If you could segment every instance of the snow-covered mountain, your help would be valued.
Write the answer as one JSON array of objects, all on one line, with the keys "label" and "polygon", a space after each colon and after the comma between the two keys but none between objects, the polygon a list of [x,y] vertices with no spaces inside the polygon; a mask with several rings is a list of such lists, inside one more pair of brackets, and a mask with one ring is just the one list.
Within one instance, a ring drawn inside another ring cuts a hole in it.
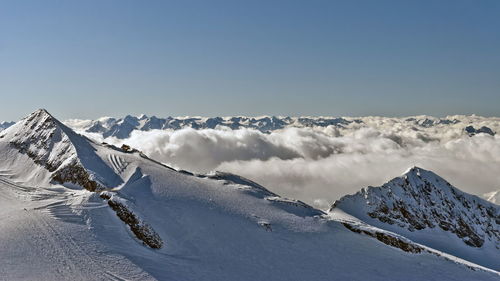
[{"label": "snow-covered mountain", "polygon": [[[27,156],[37,165],[36,172],[42,169],[43,173],[38,174],[50,175],[50,182],[69,183],[79,185],[93,191],[99,187],[111,187],[120,184],[121,180],[96,153],[93,142],[82,136],[77,134],[53,117],[45,110],[41,109],[37,111],[0,133],[0,138],[7,141],[1,149],[7,151],[14,149],[19,153]],[[19,174],[23,174],[23,167],[16,162],[20,155],[15,155],[9,161]]]},{"label": "snow-covered mountain", "polygon": [[379,187],[368,187],[353,195],[348,195],[335,202],[329,212],[340,210],[353,216],[367,223],[402,235],[414,241],[488,267],[500,270],[500,206],[484,200],[478,197],[462,192],[434,173],[415,166],[402,176],[398,177]]},{"label": "snow-covered mountain", "polygon": [[[173,169],[151,159],[133,148],[100,144],[75,133],[44,110],[38,110],[0,133],[0,240],[1,278],[7,280],[431,280],[499,280],[498,268],[481,266],[413,241],[407,237],[357,221],[349,214],[333,217],[300,201],[283,198],[255,182],[227,173],[199,175]],[[496,245],[485,238],[480,250],[488,245]]]},{"label": "snow-covered mountain", "polygon": [[121,139],[128,138],[133,130],[147,131],[152,130],[176,130],[184,128],[203,129],[212,129],[222,127],[233,129],[249,128],[258,130],[265,133],[291,127],[324,127],[333,126],[339,128],[352,127],[375,126],[381,122],[398,123],[423,129],[444,126],[461,126],[463,133],[471,136],[482,133],[495,135],[496,131],[482,124],[488,123],[498,124],[497,119],[491,120],[486,118],[471,116],[451,116],[444,118],[438,118],[427,116],[422,116],[399,118],[371,117],[278,117],[274,116],[248,117],[241,116],[233,117],[174,117],[160,118],[153,116],[149,117],[145,115],[137,116],[128,115],[123,118],[104,117],[94,120],[86,120],[72,119],[64,121],[67,125],[76,130],[84,132],[101,134],[103,138],[114,137]]}]

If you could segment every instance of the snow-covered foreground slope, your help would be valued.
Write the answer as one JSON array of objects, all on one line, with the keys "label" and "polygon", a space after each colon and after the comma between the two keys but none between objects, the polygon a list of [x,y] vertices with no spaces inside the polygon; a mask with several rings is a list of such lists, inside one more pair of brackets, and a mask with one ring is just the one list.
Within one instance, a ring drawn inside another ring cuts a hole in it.
[{"label": "snow-covered foreground slope", "polygon": [[462,192],[434,173],[415,166],[402,176],[394,179],[380,187],[368,187],[353,195],[348,195],[335,202],[330,211],[334,213],[339,210],[349,214],[371,225],[400,234],[414,241],[496,270],[500,270],[500,206],[486,201],[478,197]]},{"label": "snow-covered foreground slope", "polygon": [[[91,229],[89,223],[84,216],[78,215],[83,209],[100,208],[108,206],[102,203],[92,203],[84,201],[71,207],[69,201],[85,197],[88,192],[78,191],[70,191],[64,188],[53,188],[48,190],[20,185],[5,179],[8,171],[2,169],[0,180],[0,280],[154,280],[154,278],[137,265],[130,261],[126,256],[118,254],[113,248],[103,242],[99,234]],[[112,221],[107,222],[107,227],[121,227]]]},{"label": "snow-covered foreground slope", "polygon": [[[370,229],[380,237],[374,237],[350,230],[355,224],[341,219],[333,220],[323,212],[298,201],[282,198],[261,186],[245,179],[231,174],[194,175],[187,172],[174,170],[150,159],[137,151],[95,143],[74,133],[44,111],[38,111],[0,134],[0,261],[0,279],[11,280],[315,280],[499,280],[499,273],[423,247],[386,231]],[[404,245],[413,249],[423,248],[419,251],[406,251]],[[83,189],[81,183],[95,182]],[[57,177],[62,169],[66,177]],[[67,166],[80,168],[67,170]],[[59,163],[49,166],[45,163]]]}]

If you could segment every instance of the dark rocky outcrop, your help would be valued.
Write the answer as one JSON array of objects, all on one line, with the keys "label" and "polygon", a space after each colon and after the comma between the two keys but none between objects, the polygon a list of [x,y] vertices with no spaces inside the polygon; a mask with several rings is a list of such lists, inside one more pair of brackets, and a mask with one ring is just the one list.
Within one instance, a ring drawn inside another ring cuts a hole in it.
[{"label": "dark rocky outcrop", "polygon": [[426,249],[416,244],[409,241],[393,235],[384,232],[374,231],[370,231],[360,228],[358,228],[351,224],[347,223],[342,223],[346,228],[354,232],[367,235],[375,238],[385,244],[393,247],[398,248],[406,252],[415,253],[420,253]]},{"label": "dark rocky outcrop", "polygon": [[89,173],[81,166],[77,164],[73,164],[64,167],[56,171],[52,176],[52,180],[59,184],[68,183],[72,183],[76,185],[80,186],[90,191],[96,191],[101,190],[105,188],[95,181],[91,179]]},{"label": "dark rocky outcrop", "polygon": [[151,248],[158,249],[163,247],[163,242],[161,238],[152,227],[148,224],[140,220],[126,205],[122,203],[112,199],[109,195],[105,194],[101,194],[100,197],[106,200],[109,206],[114,210],[116,214],[124,223],[128,225],[130,229],[138,239]]}]

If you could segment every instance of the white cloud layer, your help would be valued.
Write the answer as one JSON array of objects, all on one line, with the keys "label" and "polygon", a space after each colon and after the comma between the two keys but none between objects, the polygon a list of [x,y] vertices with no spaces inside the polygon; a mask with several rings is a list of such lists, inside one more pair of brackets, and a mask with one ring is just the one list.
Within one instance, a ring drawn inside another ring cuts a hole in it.
[{"label": "white cloud layer", "polygon": [[134,131],[129,139],[123,140],[109,137],[103,141],[117,145],[125,143],[142,151],[153,158],[175,167],[198,172],[207,172],[213,170],[229,171],[249,178],[284,196],[300,199],[319,207],[326,208],[337,199],[346,194],[354,192],[369,185],[379,185],[390,179],[399,175],[411,166],[416,165],[436,172],[464,191],[475,194],[482,194],[500,189],[500,137],[481,133],[470,138],[463,130],[466,125],[473,124],[476,128],[487,126],[495,131],[500,132],[499,118],[463,117],[455,117],[462,122],[455,124],[441,124],[428,127],[418,126],[414,122],[396,118],[364,117],[362,125],[354,123],[346,128],[326,127],[304,128],[288,128],[267,134],[251,129],[230,130],[225,128],[196,130],[188,128],[174,131],[170,130]]}]

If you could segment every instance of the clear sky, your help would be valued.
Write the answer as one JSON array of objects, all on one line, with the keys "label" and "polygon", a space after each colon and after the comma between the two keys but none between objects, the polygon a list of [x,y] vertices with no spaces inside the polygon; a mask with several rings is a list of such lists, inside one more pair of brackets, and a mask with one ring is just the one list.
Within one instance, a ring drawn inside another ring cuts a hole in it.
[{"label": "clear sky", "polygon": [[424,114],[439,116],[450,114],[472,114],[500,116],[500,1],[473,0],[427,1],[286,0],[210,1],[129,1],[121,0],[49,1],[0,0],[0,120],[15,120],[38,108],[46,108],[58,118],[90,118],[145,113],[161,116],[194,115],[212,116],[223,115],[322,115],[343,116],[377,115],[394,116]]}]

